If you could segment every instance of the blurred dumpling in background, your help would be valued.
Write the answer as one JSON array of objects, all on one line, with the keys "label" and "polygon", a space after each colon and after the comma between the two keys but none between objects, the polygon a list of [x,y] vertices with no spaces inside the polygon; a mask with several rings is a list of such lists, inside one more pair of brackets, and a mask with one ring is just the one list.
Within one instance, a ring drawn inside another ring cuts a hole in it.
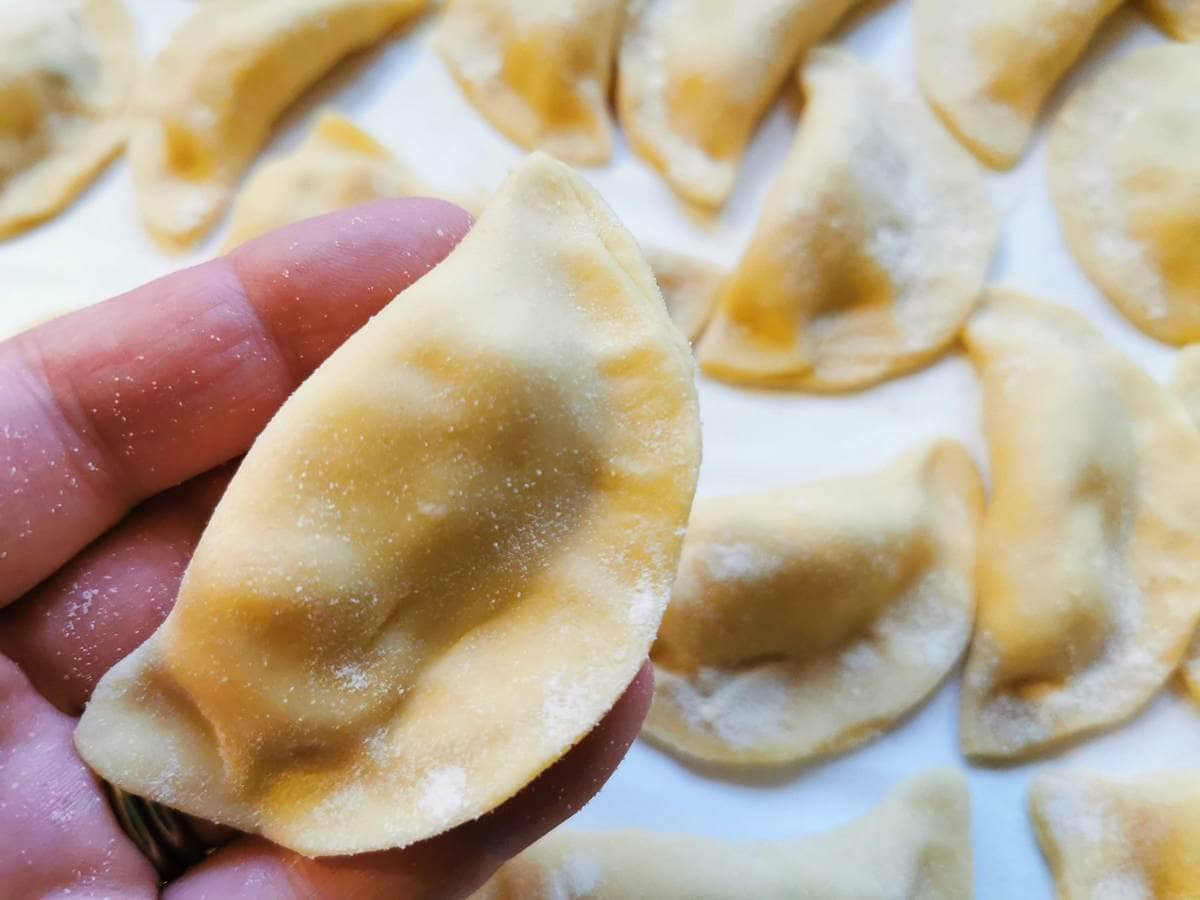
[{"label": "blurred dumpling in background", "polygon": [[683,253],[653,247],[646,250],[646,255],[664,298],[669,315],[687,339],[694,342],[703,331],[711,315],[717,292],[725,272],[716,265]]},{"label": "blurred dumpling in background", "polygon": [[126,106],[138,65],[135,27],[119,0],[8,0],[0,6],[0,237],[10,235],[58,213],[91,181],[122,146],[126,136]]},{"label": "blurred dumpling in background", "polygon": [[914,39],[918,80],[929,102],[959,139],[986,164],[999,168],[1012,167],[1023,155],[1042,105],[1060,78],[1079,58],[1102,22],[1123,0],[914,0]]},{"label": "blurred dumpling in background", "polygon": [[541,149],[577,166],[607,163],[613,151],[608,102],[617,43],[627,0],[447,0],[437,38],[439,52],[473,105],[502,133],[525,149]]}]

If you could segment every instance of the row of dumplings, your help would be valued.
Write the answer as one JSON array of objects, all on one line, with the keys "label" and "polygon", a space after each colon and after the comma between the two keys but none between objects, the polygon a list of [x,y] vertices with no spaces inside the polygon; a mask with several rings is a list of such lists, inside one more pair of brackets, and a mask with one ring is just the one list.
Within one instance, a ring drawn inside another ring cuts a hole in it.
[{"label": "row of dumplings", "polygon": [[[969,802],[966,779],[954,770],[934,770],[903,783],[870,813],[835,830],[798,839],[749,842],[639,831],[597,833],[557,830],[505,865],[473,900],[623,900],[634,896],[660,900],[815,897],[825,900],[966,900],[974,895]],[[1077,770],[1039,772],[1029,788],[1029,814],[1062,899],[1151,898],[1158,900],[1191,900],[1200,894],[1200,772],[1164,772],[1119,779]]]}]

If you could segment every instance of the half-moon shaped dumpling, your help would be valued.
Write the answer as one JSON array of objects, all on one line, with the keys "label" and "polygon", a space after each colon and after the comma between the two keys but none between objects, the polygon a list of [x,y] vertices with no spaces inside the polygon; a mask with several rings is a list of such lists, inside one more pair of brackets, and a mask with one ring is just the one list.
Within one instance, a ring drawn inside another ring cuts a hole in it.
[{"label": "half-moon shaped dumpling", "polygon": [[1057,82],[1081,55],[1100,24],[1123,0],[1106,0],[915,0],[914,17],[915,56],[919,83],[928,100],[952,132],[985,163],[998,168],[1009,168],[1020,159],[1042,106]]},{"label": "half-moon shaped dumpling", "polygon": [[593,833],[557,830],[506,864],[471,900],[698,900],[792,900],[810,898],[825,900],[968,900],[973,893],[969,798],[965,778],[954,770],[936,770],[913,779],[897,788],[868,814],[832,831],[790,840],[732,841],[700,836],[636,831]]},{"label": "half-moon shaped dumpling", "polygon": [[678,196],[703,208],[720,208],[733,190],[741,155],[765,112],[784,84],[798,58],[825,35],[858,0],[641,0],[631,5],[630,18],[620,49],[617,101],[619,117],[632,149],[657,169]]},{"label": "half-moon shaped dumpling", "polygon": [[1200,895],[1200,769],[1161,772],[1119,779],[1083,771],[1049,771],[1034,775],[1029,794],[1030,812],[1041,847],[1054,876],[1059,900],[1196,900]]},{"label": "half-moon shaped dumpling", "polygon": [[345,117],[331,112],[321,114],[304,142],[290,154],[262,164],[250,177],[240,192],[233,209],[231,227],[225,245],[230,248],[287,224],[381,198],[404,196],[441,196],[447,199],[456,200],[428,187],[392,155],[390,151]]},{"label": "half-moon shaped dumpling", "polygon": [[592,190],[563,164],[537,154],[513,173],[458,248],[349,339],[287,401],[251,448],[210,520],[184,577],[174,610],[151,638],[101,679],[75,733],[80,755],[104,778],[123,789],[192,814],[254,832],[306,855],[348,854],[412,843],[477,817],[513,795],[572,746],[598,721],[640,669],[666,605],[697,475],[700,443],[689,347],[672,324],[638,247]]},{"label": "half-moon shaped dumpling", "polygon": [[975,760],[1019,759],[1123,722],[1146,704],[1180,663],[1200,613],[1200,480],[1200,438],[1178,401],[1109,345],[1078,313],[1005,291],[991,290],[965,330],[966,345],[982,379],[993,488],[980,537],[978,622],[963,680],[961,736],[964,751]]},{"label": "half-moon shaped dumpling", "polygon": [[125,106],[135,75],[137,51],[135,29],[119,0],[9,0],[0,6],[0,236],[9,235],[50,217],[65,207],[120,149],[125,137]]},{"label": "half-moon shaped dumpling", "polygon": [[164,50],[153,61],[134,94],[129,154],[141,216],[153,237],[169,246],[187,246],[199,239],[227,207],[237,180],[268,138],[273,123],[289,104],[342,58],[377,41],[425,8],[428,0],[208,0],[177,30]]},{"label": "half-moon shaped dumpling", "polygon": [[1200,41],[1200,0],[1143,0],[1142,5],[1153,20],[1169,35],[1179,40],[1188,41]]},{"label": "half-moon shaped dumpling", "polygon": [[820,48],[812,53],[802,76],[807,100],[794,145],[770,191],[743,258],[720,292],[716,312],[698,346],[698,358],[705,373],[727,381],[815,390],[853,390],[916,368],[942,353],[955,338],[981,290],[997,238],[997,227],[977,164],[948,138],[919,102],[844,53]]},{"label": "half-moon shaped dumpling", "polygon": [[960,444],[944,441],[904,455],[880,473],[827,480],[789,490],[698,502],[693,511],[670,604],[651,655],[656,667],[655,695],[644,733],[670,750],[695,759],[731,765],[791,763],[845,750],[874,737],[927,698],[960,658],[970,637],[974,606],[975,531],[983,504],[982,486],[972,461]]},{"label": "half-moon shaped dumpling", "polygon": [[650,248],[645,252],[664,298],[670,316],[682,333],[691,341],[695,341],[703,331],[711,315],[717,292],[725,273],[720,267],[689,255],[659,248]]},{"label": "half-moon shaped dumpling", "polygon": [[1154,338],[1177,345],[1200,340],[1200,45],[1164,44],[1135,51],[1110,65],[1068,99],[1054,125],[1049,146],[1049,182],[1055,205],[1069,248],[1079,263],[1128,320]]},{"label": "half-moon shaped dumpling", "polygon": [[612,70],[627,0],[447,0],[437,39],[439,52],[469,99],[496,128],[522,147],[543,149],[566,161],[581,165],[604,164],[612,155],[612,138],[608,107]]}]

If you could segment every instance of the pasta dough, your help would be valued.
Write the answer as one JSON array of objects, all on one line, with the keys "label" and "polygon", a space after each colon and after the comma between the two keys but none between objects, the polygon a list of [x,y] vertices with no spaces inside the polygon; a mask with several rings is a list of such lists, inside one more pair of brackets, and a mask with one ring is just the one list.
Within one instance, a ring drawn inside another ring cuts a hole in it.
[{"label": "pasta dough", "polygon": [[209,0],[190,17],[151,64],[134,95],[129,154],[141,216],[152,236],[169,247],[186,247],[202,237],[226,208],[237,180],[265,142],[274,122],[290,103],[344,57],[375,42],[425,8],[428,0]]},{"label": "pasta dough", "polygon": [[[389,151],[349,120],[335,113],[327,112],[320,115],[306,140],[291,154],[265,163],[253,173],[240,193],[232,213],[232,225],[224,246],[231,248],[262,234],[287,224],[381,198],[403,196],[439,196],[392,156]],[[471,202],[458,200],[464,205],[474,206]]]},{"label": "pasta dough", "polygon": [[134,27],[119,0],[8,0],[0,9],[0,237],[13,234],[58,213],[91,181],[120,148],[125,136],[124,108],[135,76],[137,47]]},{"label": "pasta dough", "polygon": [[617,111],[633,151],[655,167],[680,198],[709,209],[722,206],[732,191],[742,153],[764,113],[785,82],[797,59],[826,34],[858,0],[635,0],[620,50]]},{"label": "pasta dough", "polygon": [[1081,771],[1055,771],[1036,774],[1030,786],[1030,810],[1041,848],[1055,877],[1058,900],[1194,900],[1200,896],[1200,770],[1180,770],[1119,779]]},{"label": "pasta dough", "polygon": [[982,487],[972,461],[960,444],[944,441],[905,455],[880,473],[823,481],[791,490],[698,502],[693,512],[669,608],[651,655],[656,667],[655,695],[644,733],[671,750],[696,759],[725,764],[785,764],[848,749],[877,735],[930,695],[962,655],[970,636],[974,604],[975,531],[983,503]]},{"label": "pasta dough", "polygon": [[963,2],[959,0],[915,0],[914,15],[915,53],[919,83],[928,100],[952,132],[987,165],[1008,169],[1020,159],[1042,106],[1057,82],[1082,54],[1098,26],[1123,0],[993,0],[989,2]]},{"label": "pasta dough", "polygon": [[988,761],[1021,758],[1125,721],[1147,703],[1179,664],[1200,612],[1200,485],[1190,474],[1200,468],[1200,439],[1177,400],[1105,342],[1078,313],[993,289],[966,328],[965,341],[983,382],[993,493],[982,527],[978,567],[978,621],[965,672],[962,701],[962,744],[968,756]]},{"label": "pasta dough", "polygon": [[647,252],[647,257],[663,295],[670,316],[682,333],[691,341],[695,341],[703,331],[711,314],[717,291],[724,274],[719,267],[688,255],[662,249],[651,248]]},{"label": "pasta dough", "polygon": [[1114,62],[1069,98],[1054,126],[1049,145],[1049,181],[1054,202],[1068,245],[1081,266],[1128,320],[1152,337],[1177,346],[1200,339],[1200,45],[1165,44],[1137,50]]},{"label": "pasta dough", "polygon": [[671,323],[637,246],[591,189],[562,164],[537,154],[510,176],[458,249],[346,341],[282,407],[245,457],[198,544],[171,614],[152,637],[102,678],[75,732],[78,752],[102,777],[132,793],[266,837],[303,854],[336,855],[407,845],[477,817],[513,795],[581,738],[605,713],[642,665],[667,601],[698,470],[698,416],[688,347]]},{"label": "pasta dough", "polygon": [[825,900],[968,900],[973,895],[969,800],[964,776],[950,769],[926,773],[900,786],[867,815],[829,832],[786,841],[735,842],[706,837],[637,831],[596,833],[556,830],[505,865],[471,900],[708,900],[791,900],[798,897]]},{"label": "pasta dough", "polygon": [[802,78],[807,97],[796,140],[768,196],[741,263],[721,290],[715,315],[697,349],[702,370],[719,379],[759,385],[820,390],[853,390],[913,369],[941,354],[954,339],[980,292],[997,237],[997,227],[977,165],[946,136],[919,103],[845,54],[825,49],[812,52]]},{"label": "pasta dough", "polygon": [[627,0],[560,0],[551,4],[537,0],[448,0],[438,35],[438,50],[467,96],[483,116],[510,139],[528,149],[541,148],[569,162],[582,165],[603,164],[612,156],[612,141],[608,102],[614,58]]},{"label": "pasta dough", "polygon": [[1143,0],[1143,6],[1151,17],[1168,35],[1183,41],[1200,41],[1200,0]]}]

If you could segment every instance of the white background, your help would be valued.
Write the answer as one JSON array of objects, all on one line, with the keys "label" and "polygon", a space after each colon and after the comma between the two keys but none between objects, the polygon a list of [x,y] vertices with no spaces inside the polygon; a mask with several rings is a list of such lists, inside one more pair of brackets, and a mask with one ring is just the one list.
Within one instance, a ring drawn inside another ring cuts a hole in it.
[{"label": "white background", "polygon": [[[741,492],[878,466],[919,438],[948,435],[964,441],[987,471],[979,420],[979,397],[971,369],[961,356],[953,355],[926,370],[857,395],[834,398],[747,391],[704,380],[700,386],[704,436],[701,495]],[[895,783],[935,765],[967,766],[957,750],[957,675],[929,704],[881,740],[829,762],[761,780],[730,781],[704,777],[640,741],[599,796],[574,821],[580,828],[641,827],[743,838],[792,836],[829,828],[868,811]],[[327,104],[354,118],[420,175],[446,190],[491,189],[522,154],[476,116],[428,46],[428,24],[382,48],[347,61],[288,113],[263,156],[284,153],[298,142],[315,108]],[[43,317],[102,299],[216,252],[224,225],[190,257],[165,257],[139,229],[127,165],[120,159],[64,215],[0,246],[0,335]],[[1024,791],[1037,765],[1082,765],[1117,773],[1200,761],[1200,716],[1172,686],[1132,725],[1047,761],[1009,769],[970,768],[977,889],[980,900],[1048,898],[1053,894],[1026,818]],[[1088,53],[1048,103],[1033,149],[1017,170],[989,176],[993,200],[1004,222],[992,279],[1082,310],[1111,339],[1161,381],[1169,380],[1175,352],[1140,335],[1115,313],[1068,256],[1044,187],[1044,126],[1078,79],[1137,45],[1165,40],[1127,9],[1106,24]],[[664,185],[620,144],[613,164],[584,172],[641,241],[683,249],[732,265],[748,235],[758,204],[794,133],[798,104],[789,96],[772,112],[748,153],[736,194],[718,222],[705,227],[687,216]],[[913,85],[910,2],[869,3],[832,38],[899,80]],[[200,5],[193,0],[126,0],[137,18],[145,53],[159,49],[174,26]]]}]

